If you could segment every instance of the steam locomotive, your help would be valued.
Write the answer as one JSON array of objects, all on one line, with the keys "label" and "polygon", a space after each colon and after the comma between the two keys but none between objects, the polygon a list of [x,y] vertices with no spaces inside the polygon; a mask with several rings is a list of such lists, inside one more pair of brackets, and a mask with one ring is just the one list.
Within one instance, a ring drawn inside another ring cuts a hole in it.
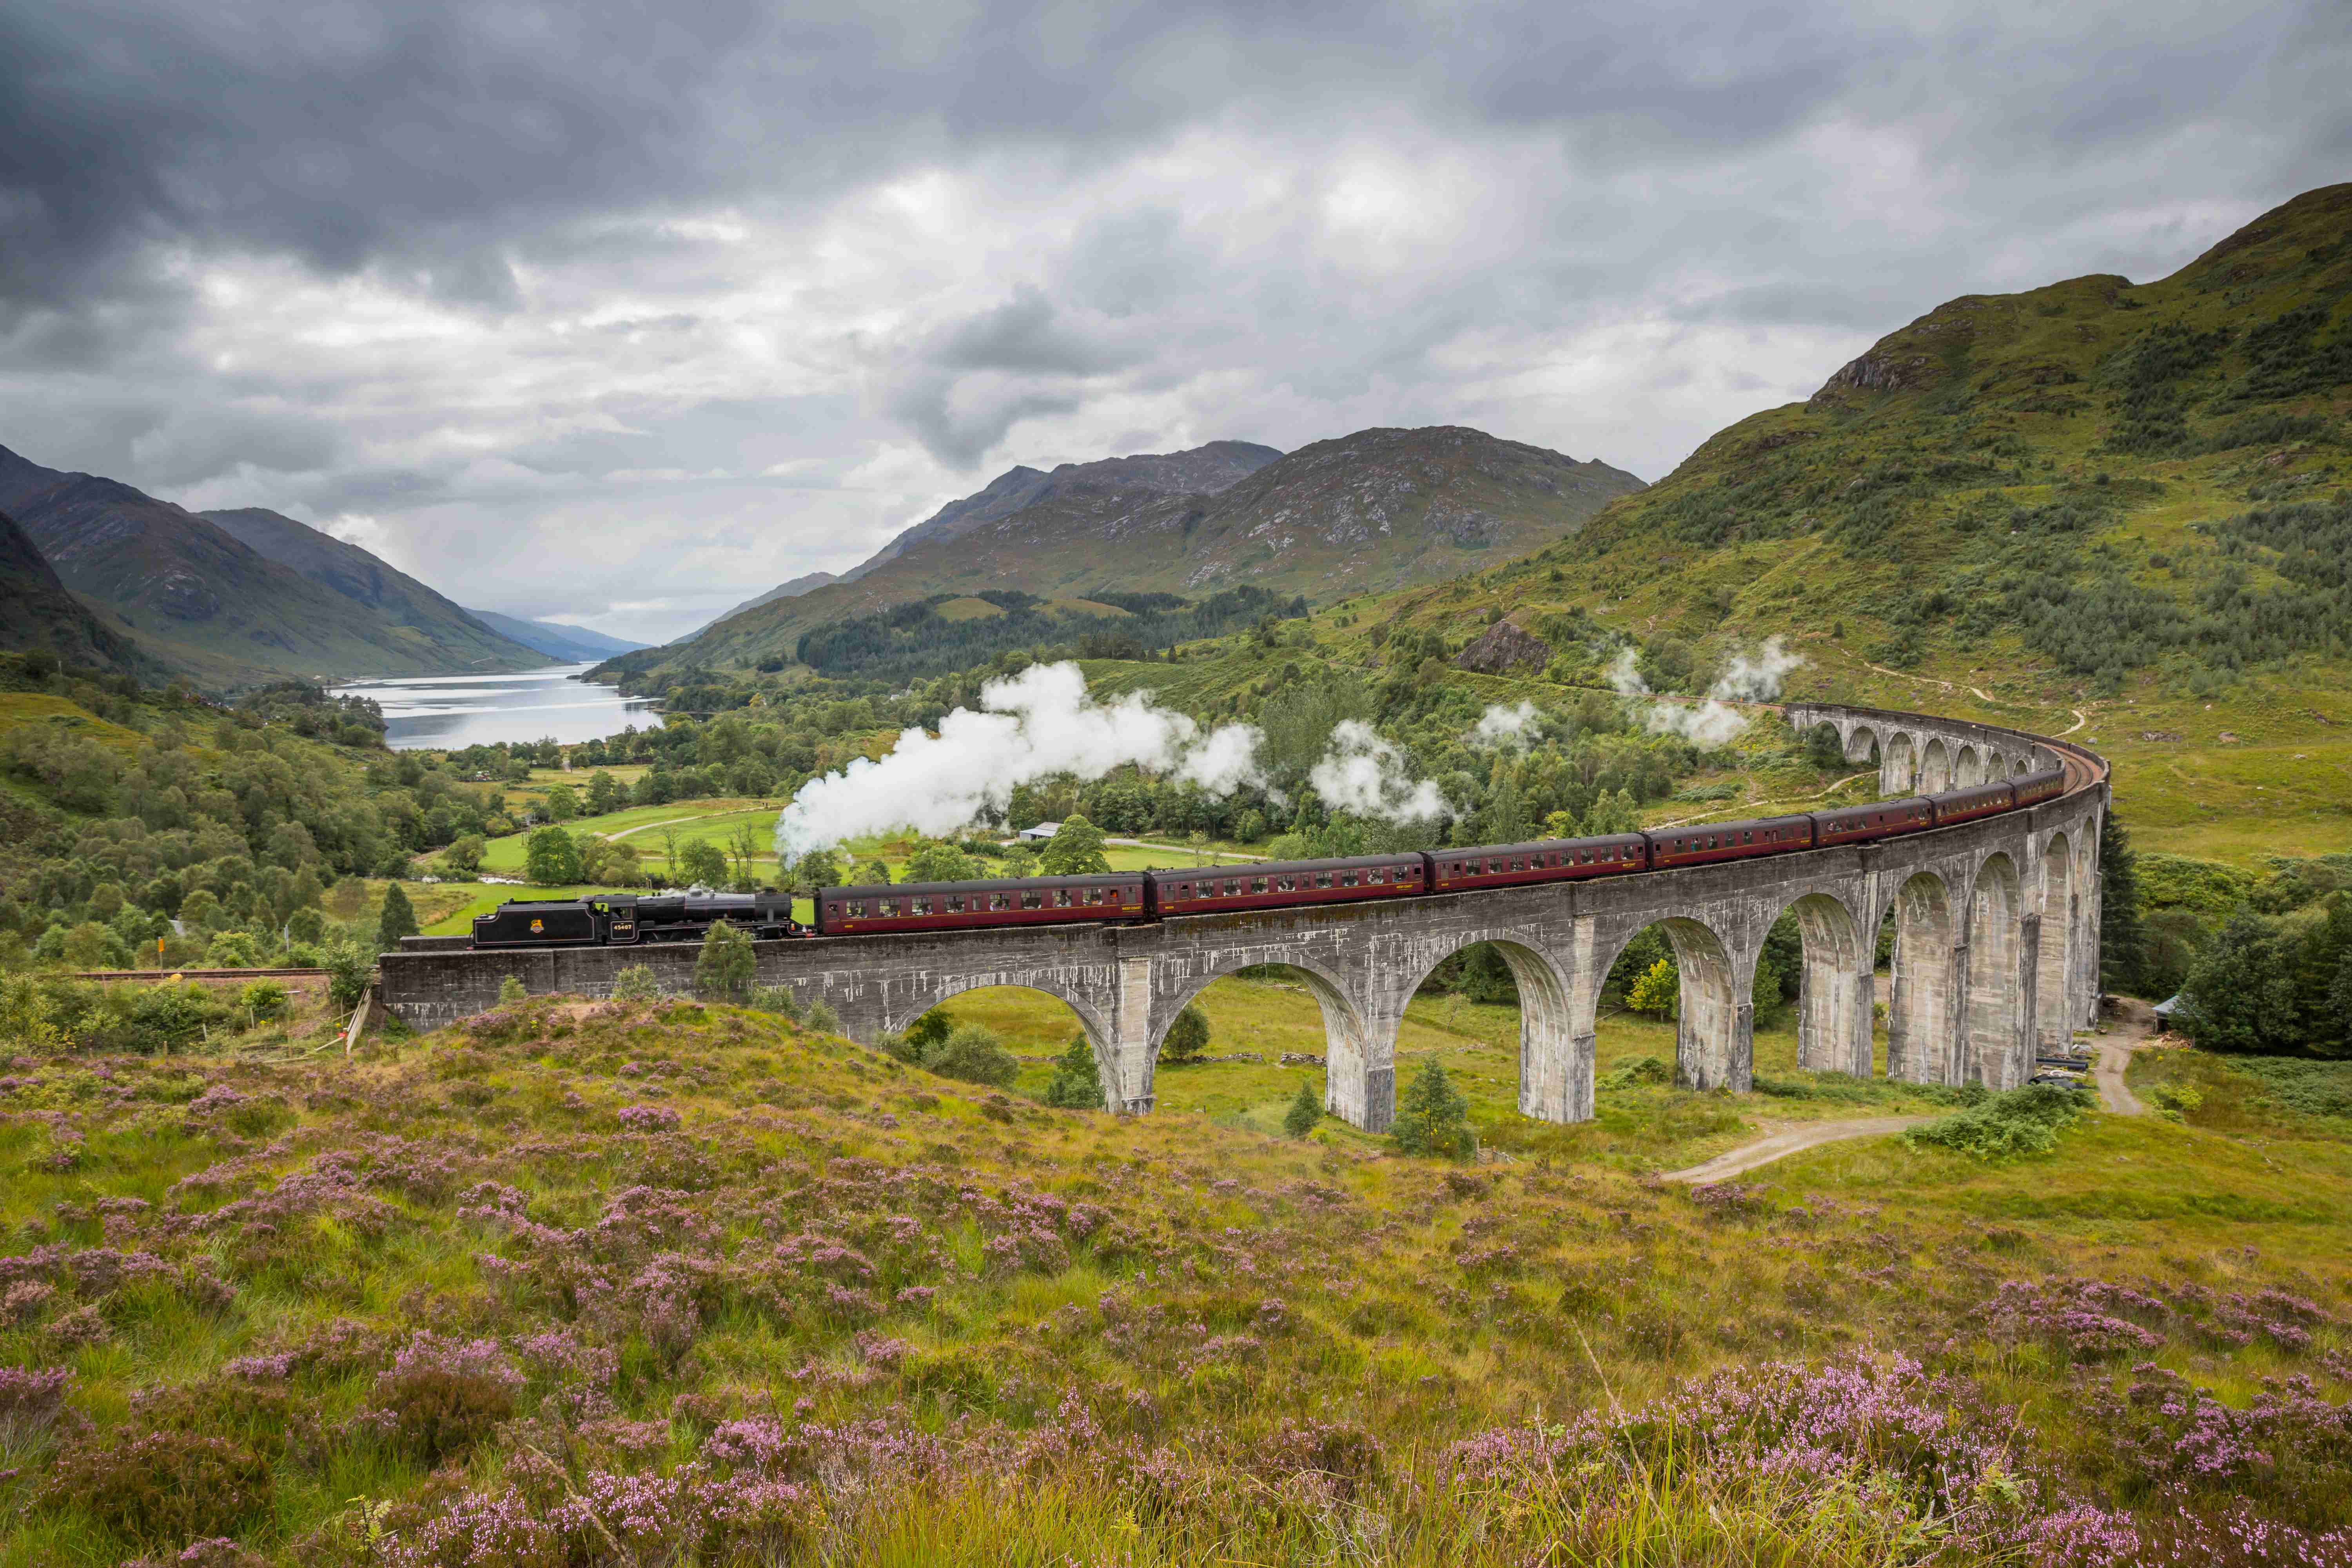
[{"label": "steam locomotive", "polygon": [[509,902],[475,921],[472,946],[616,945],[698,941],[720,919],[762,939],[814,934],[855,935],[1042,924],[1127,923],[1342,901],[1360,902],[1627,874],[1857,844],[1949,826],[2039,804],[2064,793],[2064,773],[2055,770],[1906,799],[1780,816],[1600,837],[1249,866],[1011,879],[821,888],[814,931],[794,920],[785,894],[597,895],[571,901]]}]

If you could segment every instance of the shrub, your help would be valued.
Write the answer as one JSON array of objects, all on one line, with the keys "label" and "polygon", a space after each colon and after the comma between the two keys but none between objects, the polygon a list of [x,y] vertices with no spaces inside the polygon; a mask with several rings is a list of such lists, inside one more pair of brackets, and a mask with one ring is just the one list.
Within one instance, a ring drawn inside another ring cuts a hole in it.
[{"label": "shrub", "polygon": [[1477,1149],[1475,1135],[1467,1124],[1467,1103],[1454,1087],[1441,1064],[1431,1060],[1419,1070],[1402,1097],[1391,1132],[1399,1152],[1463,1159],[1474,1158]]},{"label": "shrub", "polygon": [[395,1357],[393,1366],[377,1375],[366,1419],[431,1465],[466,1451],[513,1414],[525,1380],[507,1363],[496,1341],[464,1342],[421,1331]]},{"label": "shrub", "polygon": [[741,997],[749,991],[756,970],[756,956],[750,936],[724,920],[714,922],[705,937],[696,968],[697,985],[707,994],[721,997]]},{"label": "shrub", "polygon": [[1905,1139],[1916,1146],[1943,1147],[1983,1160],[2048,1152],[2056,1146],[2058,1132],[2084,1110],[2085,1095],[2073,1088],[2046,1084],[2029,1084],[1991,1096],[1973,1106],[1906,1131]]},{"label": "shrub", "polygon": [[981,1025],[960,1025],[940,1047],[927,1056],[923,1065],[943,1077],[999,1087],[1011,1083],[1018,1071],[1018,1061],[1004,1048],[997,1034]]},{"label": "shrub", "polygon": [[519,1005],[528,1001],[529,997],[528,990],[520,979],[511,973],[501,978],[497,998],[498,1005],[502,1008]]},{"label": "shrub", "polygon": [[955,1023],[950,1014],[942,1007],[935,1007],[919,1017],[900,1035],[904,1048],[904,1058],[919,1064],[943,1044],[954,1030]]},{"label": "shrub", "polygon": [[623,969],[616,977],[611,994],[615,999],[625,1001],[650,1001],[659,998],[660,990],[650,966],[637,963]]},{"label": "shrub", "polygon": [[213,937],[205,951],[205,963],[210,968],[247,968],[258,966],[261,961],[257,941],[251,933],[241,931],[228,931]]},{"label": "shrub", "polygon": [[836,1013],[829,1004],[821,999],[809,1005],[805,1020],[810,1028],[823,1033],[836,1034],[840,1031],[841,1022]]},{"label": "shrub", "polygon": [[1679,997],[1679,977],[1677,969],[1671,960],[1660,958],[1637,978],[1626,995],[1626,1006],[1633,1011],[1671,1019],[1677,1015]]},{"label": "shrub", "polygon": [[330,1001],[337,1009],[346,1011],[355,1008],[365,996],[373,981],[373,960],[371,956],[351,942],[339,941],[327,947],[321,956],[321,965],[327,973]]},{"label": "shrub", "polygon": [[1066,1049],[1055,1060],[1055,1074],[1044,1095],[1045,1104],[1065,1109],[1103,1109],[1104,1096],[1093,1047],[1084,1034],[1075,1037]]},{"label": "shrub", "polygon": [[279,981],[260,979],[246,984],[239,991],[238,1003],[256,1022],[275,1020],[285,1016],[289,1007],[289,995],[286,988]]},{"label": "shrub", "polygon": [[82,1510],[116,1531],[142,1542],[177,1548],[193,1538],[230,1534],[269,1506],[272,1494],[272,1468],[260,1452],[226,1437],[183,1430],[124,1428],[68,1446],[58,1458],[46,1486],[50,1500]]},{"label": "shrub", "polygon": [[1298,1092],[1285,1115],[1284,1127],[1286,1133],[1295,1138],[1304,1138],[1318,1124],[1325,1113],[1322,1100],[1312,1079],[1302,1080]]},{"label": "shrub", "polygon": [[1196,1004],[1188,1004],[1171,1023],[1162,1043],[1160,1058],[1162,1064],[1178,1065],[1197,1062],[1204,1053],[1211,1040],[1211,1026],[1205,1015]]},{"label": "shrub", "polygon": [[801,1020],[807,1011],[791,986],[755,986],[751,988],[747,1005],[759,1011],[778,1015],[795,1021]]}]

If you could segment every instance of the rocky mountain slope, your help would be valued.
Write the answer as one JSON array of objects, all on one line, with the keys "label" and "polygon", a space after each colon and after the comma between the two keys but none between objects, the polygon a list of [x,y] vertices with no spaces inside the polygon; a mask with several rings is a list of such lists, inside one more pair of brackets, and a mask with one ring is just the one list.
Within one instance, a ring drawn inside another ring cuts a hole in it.
[{"label": "rocky mountain slope", "polygon": [[933,595],[1010,587],[1049,597],[1079,598],[1097,588],[1200,595],[1242,584],[1322,600],[1456,576],[1568,534],[1608,501],[1642,488],[1627,472],[1458,427],[1371,429],[1276,457],[1270,448],[1224,441],[1190,452],[1061,467],[1047,476],[1018,468],[899,538],[898,553],[870,564],[857,580],[758,607],[664,650],[633,656],[631,664],[748,665],[794,657],[801,635],[823,625]]},{"label": "rocky mountain slope", "polygon": [[110,628],[69,592],[31,539],[10,515],[0,511],[0,647],[11,651],[46,650],[70,666],[152,677],[157,671],[153,664],[128,640]]},{"label": "rocky mountain slope", "polygon": [[12,514],[62,582],[97,612],[100,621],[169,667],[210,686],[233,687],[291,676],[357,676],[521,668],[544,662],[541,657],[481,626],[445,599],[362,552],[287,520],[247,523],[328,578],[345,578],[331,585],[255,548],[218,523],[107,478],[47,469],[0,447],[0,509]]}]

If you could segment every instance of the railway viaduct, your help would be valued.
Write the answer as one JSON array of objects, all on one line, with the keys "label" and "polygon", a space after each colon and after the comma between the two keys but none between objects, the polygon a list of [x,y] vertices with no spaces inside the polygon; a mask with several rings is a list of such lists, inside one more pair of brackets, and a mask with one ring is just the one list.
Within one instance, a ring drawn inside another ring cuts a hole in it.
[{"label": "railway viaduct", "polygon": [[[2109,801],[2105,762],[2071,743],[1958,721],[1839,706],[1790,704],[1780,711],[1801,732],[1830,725],[1853,762],[1878,758],[1882,795],[1920,793],[2064,765],[2067,793],[2037,807],[1882,842],[1633,876],[1370,904],[1179,918],[1139,927],[1059,927],[758,942],[758,979],[830,1004],[851,1036],[870,1040],[967,989],[1012,984],[1050,993],[1075,1009],[1096,1049],[1109,1110],[1137,1114],[1151,1109],[1157,1048],[1177,1013],[1212,981],[1252,965],[1288,965],[1318,997],[1327,1027],[1328,1109],[1366,1131],[1385,1131],[1394,1112],[1397,1039],[1407,1003],[1437,963],[1472,942],[1496,943],[1520,993],[1519,1108],[1527,1115],[1567,1123],[1593,1116],[1596,1012],[1604,978],[1627,942],[1649,924],[1662,924],[1681,972],[1676,1077],[1691,1088],[1751,1088],[1753,974],[1769,929],[1793,910],[1803,935],[1799,1057],[1807,1068],[1872,1074],[1874,1004],[1887,1005],[1888,1075],[1911,1081],[2012,1087],[2031,1073],[2037,1047],[2059,1044],[2093,1019],[2097,995],[2099,823]],[[382,960],[385,1005],[419,1028],[453,1021],[493,1005],[503,976],[513,973],[533,993],[607,994],[622,968],[647,963],[668,988],[691,984],[694,946],[471,952],[425,937]],[[1878,931],[1890,915],[1895,929],[1891,994],[1879,995],[1874,961]]]}]

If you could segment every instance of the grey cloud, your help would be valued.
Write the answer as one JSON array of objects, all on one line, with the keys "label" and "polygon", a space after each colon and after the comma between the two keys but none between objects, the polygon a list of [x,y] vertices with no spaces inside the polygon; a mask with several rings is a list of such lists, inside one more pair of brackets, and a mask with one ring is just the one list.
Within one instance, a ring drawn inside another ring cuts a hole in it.
[{"label": "grey cloud", "polygon": [[1364,425],[1456,421],[1658,474],[1723,422],[1808,390],[1865,342],[1950,296],[2095,270],[2165,271],[2267,204],[2336,177],[2352,138],[2347,13],[2327,0],[1983,5],[1943,14],[1894,1],[1806,7],[1199,0],[776,5],[752,0],[587,0],[569,9],[461,0],[141,0],[108,8],[0,0],[0,443],[211,505],[259,504],[352,525],[460,597],[657,637],[810,567],[841,569],[991,469],[1242,436],[1288,447]]}]

